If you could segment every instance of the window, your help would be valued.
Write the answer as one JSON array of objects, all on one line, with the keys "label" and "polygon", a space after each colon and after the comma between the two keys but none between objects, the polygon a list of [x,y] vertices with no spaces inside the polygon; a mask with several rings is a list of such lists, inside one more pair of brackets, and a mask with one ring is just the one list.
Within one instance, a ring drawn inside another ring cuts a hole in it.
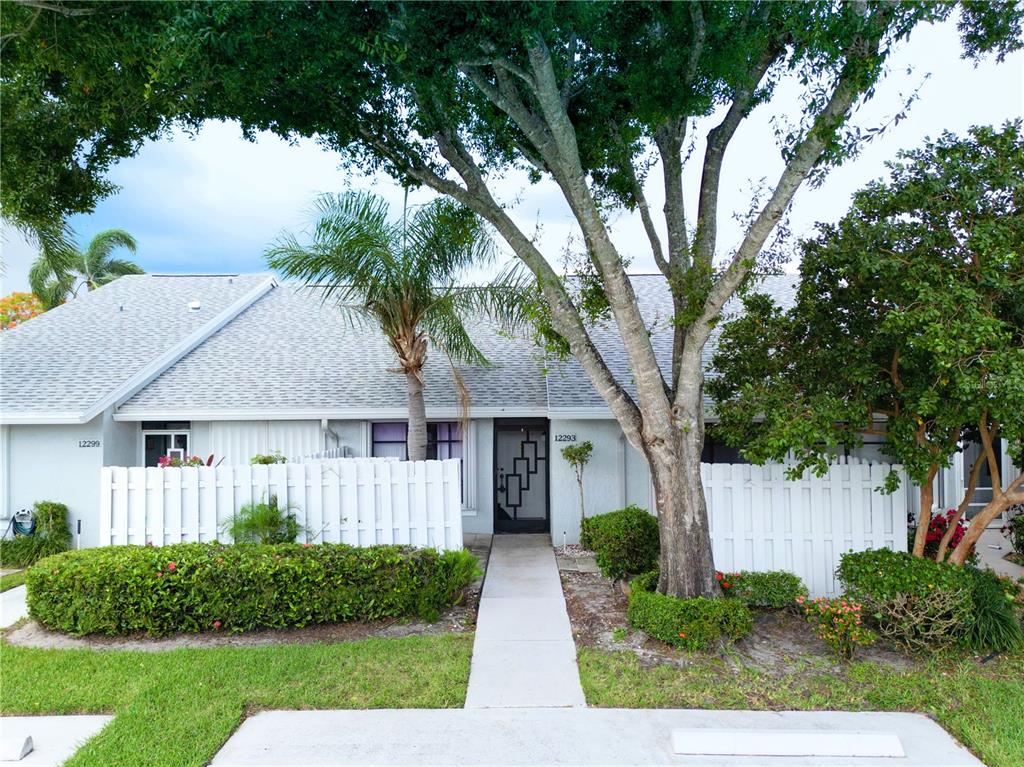
[{"label": "window", "polygon": [[[463,452],[461,426],[456,422],[427,423],[427,443],[426,456],[428,460],[437,460],[453,458],[463,459]],[[371,453],[373,457],[393,457],[407,461],[407,424],[403,422],[372,423],[372,449]]]},{"label": "window", "polygon": [[704,442],[701,459],[702,463],[728,463],[732,464],[743,463],[750,463],[741,456],[739,449],[730,447],[723,442],[707,435]]},{"label": "window", "polygon": [[160,458],[164,456],[172,456],[183,458],[190,454],[190,422],[142,422],[143,438],[143,465],[147,467],[156,467]]},{"label": "window", "polygon": [[[426,460],[460,459],[460,489],[465,500],[465,466],[461,425],[457,422],[427,423],[427,441]],[[372,439],[371,456],[376,457],[394,457],[400,460],[407,460],[407,424],[403,422],[382,422],[371,424]]]}]

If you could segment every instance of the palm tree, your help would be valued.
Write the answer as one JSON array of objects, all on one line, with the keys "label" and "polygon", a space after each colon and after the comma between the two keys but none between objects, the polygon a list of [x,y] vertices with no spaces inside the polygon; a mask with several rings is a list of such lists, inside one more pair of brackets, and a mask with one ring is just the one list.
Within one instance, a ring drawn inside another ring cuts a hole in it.
[{"label": "palm tree", "polygon": [[44,240],[40,255],[33,264],[29,273],[29,281],[33,291],[48,310],[75,296],[82,287],[92,290],[106,284],[124,275],[145,273],[142,269],[132,261],[112,257],[117,248],[124,248],[134,255],[137,249],[136,240],[126,231],[119,229],[108,229],[94,236],[84,251],[72,246],[72,250],[51,248]]},{"label": "palm tree", "polygon": [[466,317],[481,311],[511,327],[520,321],[520,292],[526,279],[509,270],[487,285],[460,285],[458,281],[470,266],[492,263],[495,252],[493,242],[482,221],[467,209],[447,200],[438,199],[398,222],[389,222],[387,201],[371,193],[354,192],[317,198],[311,244],[302,246],[294,236],[285,233],[266,253],[268,265],[289,278],[299,279],[323,292],[324,301],[335,300],[348,315],[370,321],[384,334],[398,361],[396,372],[406,376],[408,391],[407,451],[409,460],[425,460],[427,441],[423,367],[431,344],[447,355],[460,397],[463,414],[468,410],[468,394],[455,364],[489,364],[470,337],[463,322]]}]

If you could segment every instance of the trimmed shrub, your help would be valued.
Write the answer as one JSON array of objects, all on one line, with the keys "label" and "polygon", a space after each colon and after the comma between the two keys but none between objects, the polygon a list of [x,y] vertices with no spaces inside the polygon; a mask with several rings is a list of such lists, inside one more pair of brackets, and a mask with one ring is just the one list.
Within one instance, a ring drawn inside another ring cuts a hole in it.
[{"label": "trimmed shrub", "polygon": [[455,603],[479,571],[475,557],[467,551],[447,552],[390,545],[360,548],[339,544],[224,545],[215,542],[177,544],[165,547],[121,546],[65,552],[35,566],[27,574],[29,614],[45,626],[77,635],[92,634],[122,635],[140,631],[152,635],[213,630],[237,632],[258,629],[280,629],[353,620],[419,616],[433,621],[442,607]]},{"label": "trimmed shrub", "polygon": [[45,557],[65,551],[70,547],[71,535],[67,519],[68,510],[65,504],[49,501],[39,501],[33,505],[36,528],[33,535],[18,536],[0,541],[0,565],[7,567],[26,567]]},{"label": "trimmed shrub", "polygon": [[596,563],[605,577],[622,578],[633,574],[644,573],[657,567],[660,552],[658,520],[644,509],[632,505],[623,509],[595,516],[582,520],[581,533],[581,546],[595,552]]},{"label": "trimmed shrub", "polygon": [[798,597],[797,602],[801,606],[808,621],[815,626],[816,633],[820,639],[826,643],[837,656],[844,660],[851,660],[858,648],[874,643],[876,635],[862,624],[862,605],[844,598],[836,599],[820,598],[808,601],[803,597]]},{"label": "trimmed shrub", "polygon": [[808,595],[808,591],[799,576],[786,571],[742,571],[731,573],[716,573],[716,579],[723,588],[723,592],[727,597],[739,599],[749,607],[768,609],[781,609],[794,607],[797,599]]},{"label": "trimmed shrub", "polygon": [[974,584],[971,570],[886,549],[843,554],[837,573],[849,597],[861,602],[882,636],[912,651],[926,650],[942,644],[966,641],[972,632],[975,619],[973,595]]},{"label": "trimmed shrub", "polygon": [[637,589],[647,591],[656,591],[660,575],[659,570],[655,569],[636,576],[630,580],[630,585],[631,589]]},{"label": "trimmed shrub", "polygon": [[747,607],[737,600],[697,598],[682,599],[639,588],[633,588],[629,597],[628,618],[630,625],[645,632],[650,636],[680,648],[691,650],[702,650],[722,639],[733,641],[748,635],[753,627],[753,619]]}]

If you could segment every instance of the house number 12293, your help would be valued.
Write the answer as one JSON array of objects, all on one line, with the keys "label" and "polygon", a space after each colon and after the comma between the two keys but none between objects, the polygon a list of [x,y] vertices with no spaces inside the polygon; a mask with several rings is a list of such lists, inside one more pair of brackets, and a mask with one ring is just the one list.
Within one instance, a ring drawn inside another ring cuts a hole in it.
[{"label": "house number 12293", "polygon": [[100,440],[78,440],[78,448],[92,448],[101,446]]},{"label": "house number 12293", "polygon": [[576,442],[576,434],[556,434],[554,440],[556,442]]}]

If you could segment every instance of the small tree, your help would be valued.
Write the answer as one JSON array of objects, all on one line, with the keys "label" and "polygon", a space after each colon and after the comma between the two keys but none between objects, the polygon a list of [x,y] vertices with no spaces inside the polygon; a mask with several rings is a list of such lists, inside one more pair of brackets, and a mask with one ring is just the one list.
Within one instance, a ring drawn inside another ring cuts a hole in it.
[{"label": "small tree", "polygon": [[488,264],[493,258],[493,243],[483,222],[469,210],[448,200],[437,199],[401,221],[389,221],[386,200],[370,193],[350,193],[342,195],[323,195],[317,200],[312,242],[304,245],[288,234],[266,252],[268,264],[288,277],[299,279],[322,291],[325,300],[335,300],[344,312],[373,324],[384,334],[400,365],[393,371],[405,375],[408,389],[407,459],[414,461],[426,460],[427,426],[424,396],[424,368],[431,343],[448,357],[464,409],[468,408],[468,395],[455,363],[490,364],[471,339],[463,321],[480,310],[510,325],[516,322],[521,286],[513,273],[506,273],[485,286],[465,286],[458,283],[470,266]]},{"label": "small tree", "polygon": [[589,440],[580,443],[563,447],[561,452],[566,461],[571,465],[574,470],[579,490],[579,497],[581,517],[581,523],[585,516],[584,490],[583,479],[584,470],[593,453],[593,444]]},{"label": "small tree", "polygon": [[[966,441],[979,441],[983,449],[970,471],[965,494],[940,543],[936,557],[962,564],[986,526],[1012,504],[1024,501],[1024,475],[1008,482],[1002,475],[994,446],[1003,438],[1018,461],[1024,436],[1024,217],[1024,143],[1020,120],[999,130],[975,127],[964,140],[947,133],[919,150],[900,153],[888,182],[877,182],[855,195],[850,213],[835,225],[821,225],[819,238],[804,244],[801,282],[795,306],[785,313],[761,295],[747,300],[747,315],[727,325],[714,364],[722,376],[709,384],[727,440],[755,461],[782,460],[791,450],[797,453],[796,476],[809,468],[823,474],[830,454],[842,446],[860,446],[865,434],[878,435],[885,453],[904,465],[911,480],[920,487],[920,514],[913,552],[923,556],[931,513],[934,478]],[[986,465],[993,481],[993,495],[951,554],[948,547]],[[893,490],[898,478],[892,475],[886,485]]]},{"label": "small tree", "polygon": [[27,292],[14,292],[0,299],[0,330],[11,329],[28,320],[44,312],[46,309],[35,294]]}]

